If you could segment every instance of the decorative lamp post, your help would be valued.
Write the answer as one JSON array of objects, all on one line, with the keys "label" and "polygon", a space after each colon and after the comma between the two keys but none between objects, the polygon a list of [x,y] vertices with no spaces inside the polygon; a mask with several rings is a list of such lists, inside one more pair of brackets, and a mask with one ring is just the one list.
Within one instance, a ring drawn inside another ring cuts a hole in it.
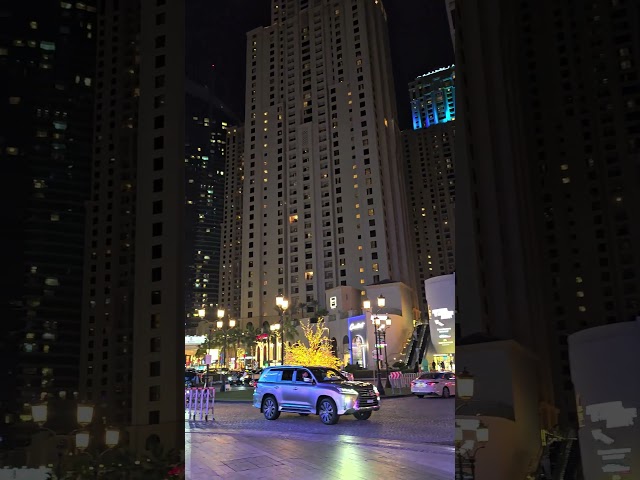
[{"label": "decorative lamp post", "polygon": [[[381,320],[376,316],[380,309],[386,305],[386,298],[381,294],[377,299],[377,304],[378,308],[376,312],[372,312],[373,315],[371,320],[374,326],[376,357],[376,365],[377,387],[380,395],[385,395],[385,391],[382,382],[380,366],[381,360],[381,333],[380,328],[381,324]],[[363,300],[363,309],[368,310],[371,306],[371,302],[368,300]]]},{"label": "decorative lamp post", "polygon": [[468,459],[471,473],[471,479],[475,480],[475,465],[477,453],[482,449],[485,448],[486,444],[489,440],[489,428],[481,422],[476,431],[476,441],[478,446],[471,451],[467,451],[466,455]]},{"label": "decorative lamp post", "polygon": [[75,434],[75,445],[77,449],[82,451],[83,450],[87,448],[88,448],[90,439],[90,433],[87,431],[80,431]]},{"label": "decorative lamp post", "polygon": [[285,337],[284,339],[287,324],[285,324],[285,314],[289,306],[289,302],[284,296],[280,295],[276,298],[276,306],[280,309],[281,315],[281,325],[282,329],[281,338],[281,364],[284,365],[285,351]]},{"label": "decorative lamp post", "polygon": [[105,432],[105,443],[109,448],[113,448],[119,444],[120,436],[120,431],[113,427],[108,427]]},{"label": "decorative lamp post", "polygon": [[80,426],[85,427],[91,423],[93,419],[94,409],[93,405],[83,404],[79,404],[77,408],[77,421]]},{"label": "decorative lamp post", "polygon": [[[219,320],[217,322],[217,327],[219,330],[223,330],[224,336],[223,358],[224,362],[222,366],[226,366],[227,360],[227,351],[228,333],[229,329],[233,329],[236,325],[236,321],[233,319],[229,319],[227,328],[226,326],[225,328],[223,319],[225,316],[225,309],[217,309],[217,316]],[[222,379],[221,392],[226,391],[226,376],[221,373],[221,381]]]},{"label": "decorative lamp post", "polygon": [[382,339],[382,343],[384,350],[384,358],[387,375],[386,387],[389,388],[391,387],[390,382],[388,377],[389,373],[389,369],[387,351],[386,332],[391,326],[391,319],[387,318],[383,323],[381,320],[379,329],[380,329]]},{"label": "decorative lamp post", "polygon": [[[72,431],[65,436],[74,436],[75,449],[81,453],[89,455],[94,461],[107,451],[117,446],[120,440],[120,431],[112,426],[105,429],[105,438],[104,445],[108,448],[95,457],[87,451],[90,445],[91,439],[91,434],[86,428],[93,423],[94,411],[94,406],[87,404],[77,404],[77,422],[81,429]],[[44,426],[48,419],[48,407],[47,403],[42,403],[31,406],[31,415],[33,420],[38,426],[40,430],[48,431],[55,437],[59,436],[56,432]],[[61,466],[63,454],[59,452],[58,457],[58,465],[56,469],[56,474],[57,478],[62,478]],[[98,469],[95,469],[95,478],[98,478]]]}]

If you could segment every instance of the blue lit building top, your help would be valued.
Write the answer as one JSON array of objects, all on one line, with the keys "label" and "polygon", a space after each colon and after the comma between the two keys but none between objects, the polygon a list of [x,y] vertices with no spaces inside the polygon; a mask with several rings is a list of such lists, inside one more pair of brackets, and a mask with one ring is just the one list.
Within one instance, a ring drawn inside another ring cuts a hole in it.
[{"label": "blue lit building top", "polygon": [[413,124],[413,129],[427,128],[432,125],[455,120],[455,67],[451,66],[441,68],[418,77],[409,84]]}]

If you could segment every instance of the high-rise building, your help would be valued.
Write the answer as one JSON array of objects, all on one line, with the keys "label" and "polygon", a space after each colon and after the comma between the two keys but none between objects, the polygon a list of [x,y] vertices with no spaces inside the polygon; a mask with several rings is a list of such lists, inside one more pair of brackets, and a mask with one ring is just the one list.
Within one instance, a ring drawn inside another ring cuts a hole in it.
[{"label": "high-rise building", "polygon": [[[452,82],[455,76],[452,66],[420,77],[410,84],[410,95],[415,129],[402,131],[410,209],[413,225],[414,241],[416,246],[417,274],[418,284],[423,285],[426,279],[436,276],[450,274],[455,271],[455,168],[454,155],[455,119],[455,88]],[[426,313],[426,298],[420,294],[421,312]]]},{"label": "high-rise building", "polygon": [[184,8],[182,3],[145,0],[139,4],[113,0],[100,3],[97,23],[98,55],[96,91],[92,189],[88,221],[81,360],[81,399],[95,404],[108,423],[128,429],[130,445],[140,450],[159,442],[166,448],[182,448],[184,433],[179,389],[166,386],[180,385],[182,377],[184,314],[184,265],[183,252],[185,188],[184,133],[185,100],[184,61]]},{"label": "high-rise building", "polygon": [[427,128],[434,125],[451,121],[455,119],[455,70],[453,65],[448,67],[441,68],[418,77],[409,84],[413,125],[414,129]]},{"label": "high-rise building", "polygon": [[220,100],[216,98],[210,88],[188,81],[186,86],[185,165],[186,221],[184,252],[185,258],[185,320],[188,327],[195,327],[199,318],[197,314],[199,309],[214,308],[218,304],[220,255],[225,175],[225,147],[228,118],[222,107]]},{"label": "high-rise building", "polygon": [[306,304],[309,312],[314,311],[316,302],[324,306],[326,290],[340,285],[361,286],[388,279],[404,282],[415,290],[414,260],[407,210],[399,131],[397,122],[385,10],[381,2],[358,0],[327,1],[323,0],[273,0],[272,5],[272,25],[248,32],[244,164],[242,266],[242,318],[275,316],[275,297],[283,292],[293,305]]},{"label": "high-rise building", "polygon": [[447,15],[451,36],[452,44],[455,49],[455,18],[456,0],[445,0],[446,4]]},{"label": "high-rise building", "polygon": [[244,127],[229,127],[227,131],[226,146],[226,160],[224,194],[224,220],[221,228],[222,234],[222,248],[220,256],[219,305],[227,309],[230,316],[236,318],[240,317],[241,309],[241,289],[242,245],[243,223],[242,219],[243,205],[244,161]]},{"label": "high-rise building", "polygon": [[[82,4],[44,2],[36,8],[25,3],[11,2],[0,7],[0,91],[4,92],[0,105],[0,146],[3,252],[0,291],[0,348],[2,360],[0,399],[0,449],[15,447],[14,437],[3,428],[18,421],[20,414],[31,414],[25,404],[39,402],[45,398],[71,398],[78,390],[82,279],[84,252],[85,204],[90,194],[89,186],[93,112],[93,95],[95,84],[96,13],[95,2],[90,0]],[[71,426],[62,421],[50,427],[63,429]]]},{"label": "high-rise building", "polygon": [[[541,389],[537,404],[514,425],[519,429],[548,408],[537,408],[545,402],[554,402],[561,427],[577,426],[576,406],[582,407],[570,377],[567,337],[577,331],[597,325],[632,320],[639,310],[638,274],[640,258],[632,247],[640,241],[639,192],[637,188],[637,160],[640,149],[638,102],[638,51],[634,33],[638,28],[638,5],[632,2],[596,1],[577,9],[551,1],[517,3],[499,0],[467,3],[456,10],[458,95],[457,176],[457,278],[460,326],[464,337],[480,333],[515,341],[533,354],[534,376]],[[593,352],[605,362],[616,357],[603,352]],[[555,422],[547,415],[546,425]]]}]

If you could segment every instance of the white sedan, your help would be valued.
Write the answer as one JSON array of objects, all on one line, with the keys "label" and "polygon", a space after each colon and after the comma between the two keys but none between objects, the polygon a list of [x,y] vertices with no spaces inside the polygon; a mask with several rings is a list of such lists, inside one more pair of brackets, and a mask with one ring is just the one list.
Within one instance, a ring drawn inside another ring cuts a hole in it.
[{"label": "white sedan", "polygon": [[436,395],[445,398],[455,395],[456,379],[455,374],[451,372],[432,372],[430,373],[424,373],[411,382],[411,393],[420,398],[424,397],[426,395]]}]

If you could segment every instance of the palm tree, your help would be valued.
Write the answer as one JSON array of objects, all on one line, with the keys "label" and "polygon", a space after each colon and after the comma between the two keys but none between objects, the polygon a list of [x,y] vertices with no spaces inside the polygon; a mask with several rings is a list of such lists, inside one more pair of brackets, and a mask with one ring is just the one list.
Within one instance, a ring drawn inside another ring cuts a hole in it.
[{"label": "palm tree", "polygon": [[304,318],[305,316],[307,304],[302,302],[300,303],[299,303],[297,307],[299,311],[300,315],[300,318]]},{"label": "palm tree", "polygon": [[252,324],[248,324],[244,329],[241,341],[243,346],[250,352],[250,356],[254,357],[254,350],[257,343],[256,337],[257,333],[255,329]]},{"label": "palm tree", "polygon": [[196,348],[197,349],[193,356],[195,360],[199,360],[206,356],[207,352],[207,344],[206,342]]}]

